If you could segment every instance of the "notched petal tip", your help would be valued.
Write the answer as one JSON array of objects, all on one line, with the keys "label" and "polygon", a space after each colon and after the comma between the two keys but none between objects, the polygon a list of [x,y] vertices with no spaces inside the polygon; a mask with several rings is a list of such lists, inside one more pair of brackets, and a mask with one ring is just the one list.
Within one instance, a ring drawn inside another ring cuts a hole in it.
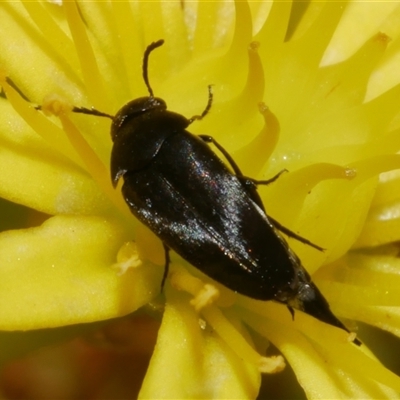
[{"label": "notched petal tip", "polygon": [[357,170],[354,168],[344,168],[343,173],[345,178],[346,178],[350,180],[356,177],[357,175]]},{"label": "notched petal tip", "polygon": [[280,131],[280,125],[279,121],[277,117],[264,102],[259,102],[258,105],[259,112],[261,113],[263,117],[265,122],[265,126],[267,130],[269,135],[269,139],[271,140],[271,135],[273,139],[274,138],[278,136]]},{"label": "notched petal tip", "polygon": [[256,41],[252,41],[249,46],[249,50],[253,51],[257,51],[258,50],[260,46],[260,42]]},{"label": "notched petal tip", "polygon": [[348,336],[347,337],[347,341],[351,343],[354,343],[358,345],[359,342],[361,346],[361,342],[357,339],[357,334],[354,332],[349,332]]},{"label": "notched petal tip", "polygon": [[40,108],[44,113],[44,114],[48,116],[53,115],[57,116],[69,113],[73,110],[74,106],[69,103],[66,99],[58,94],[53,93],[46,96],[45,97],[42,104]]},{"label": "notched petal tip", "polygon": [[117,262],[112,265],[112,268],[116,270],[119,277],[124,274],[129,270],[127,269],[136,268],[142,265],[142,261],[139,256],[137,247],[136,243],[132,242],[125,242],[119,250],[117,256]]},{"label": "notched petal tip", "polygon": [[214,285],[210,284],[205,284],[202,288],[197,294],[190,302],[191,305],[194,306],[195,310],[198,312],[203,308],[212,304],[218,299],[220,294],[219,291]]},{"label": "notched petal tip", "polygon": [[260,360],[258,368],[261,373],[266,373],[271,374],[281,372],[286,366],[286,364],[284,358],[280,355],[276,356],[266,357],[261,357]]},{"label": "notched petal tip", "polygon": [[386,46],[392,39],[391,37],[382,32],[378,32],[372,39],[374,41],[380,42],[382,44]]},{"label": "notched petal tip", "polygon": [[169,274],[169,278],[172,286],[176,289],[185,291],[193,295],[193,299],[190,300],[190,303],[195,309],[197,313],[204,308],[211,305],[217,301],[220,296],[220,292],[216,286],[209,283],[205,283],[200,279],[179,268],[173,267]]}]

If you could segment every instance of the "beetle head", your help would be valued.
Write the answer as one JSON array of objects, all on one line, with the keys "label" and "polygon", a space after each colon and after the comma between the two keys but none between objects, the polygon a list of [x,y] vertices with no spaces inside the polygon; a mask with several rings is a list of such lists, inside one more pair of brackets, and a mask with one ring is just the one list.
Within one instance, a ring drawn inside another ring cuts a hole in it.
[{"label": "beetle head", "polygon": [[122,107],[113,118],[111,129],[111,137],[114,142],[117,138],[121,127],[128,122],[132,123],[135,118],[138,118],[146,114],[149,114],[153,111],[165,111],[167,108],[165,101],[160,98],[149,96],[147,97],[141,97],[131,101]]},{"label": "beetle head", "polygon": [[120,109],[113,119],[111,130],[111,135],[113,142],[117,139],[121,127],[128,121],[134,124],[133,120],[147,114],[149,114],[153,111],[165,111],[167,107],[165,101],[160,98],[154,97],[153,91],[150,85],[148,77],[148,62],[150,53],[155,49],[163,45],[164,40],[158,40],[158,41],[151,43],[146,49],[144,54],[142,67],[143,75],[143,79],[149,93],[149,97],[144,97],[138,98],[128,103]]}]

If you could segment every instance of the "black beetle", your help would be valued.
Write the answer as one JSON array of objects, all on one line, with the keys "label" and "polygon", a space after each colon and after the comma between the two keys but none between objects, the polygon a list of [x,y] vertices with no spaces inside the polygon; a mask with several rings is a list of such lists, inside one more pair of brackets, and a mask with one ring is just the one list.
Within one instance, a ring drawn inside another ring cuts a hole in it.
[{"label": "black beetle", "polygon": [[[160,40],[149,45],[144,53],[143,66],[143,77],[150,95],[136,99],[126,104],[113,116],[91,109],[73,107],[76,112],[112,118],[111,134],[113,143],[111,158],[111,176],[114,188],[123,177],[122,194],[132,213],[162,240],[165,250],[166,262],[163,283],[167,275],[169,263],[169,249],[173,250],[204,273],[232,290],[254,299],[263,300],[273,300],[285,304],[294,316],[294,309],[301,310],[322,321],[350,332],[331,312],[329,305],[279,231],[318,249],[322,249],[284,227],[267,215],[257,189],[257,184],[268,184],[278,177],[265,181],[258,181],[244,176],[232,158],[212,137],[203,135],[196,136],[185,130],[193,121],[202,119],[210,110],[212,102],[212,91],[209,85],[209,101],[203,113],[188,119],[181,115],[167,110],[165,101],[154,96],[148,80],[148,61],[150,53],[165,42]],[[207,143],[213,143],[228,161],[234,173],[227,166],[211,149]],[[362,343],[355,338],[356,345]]]}]

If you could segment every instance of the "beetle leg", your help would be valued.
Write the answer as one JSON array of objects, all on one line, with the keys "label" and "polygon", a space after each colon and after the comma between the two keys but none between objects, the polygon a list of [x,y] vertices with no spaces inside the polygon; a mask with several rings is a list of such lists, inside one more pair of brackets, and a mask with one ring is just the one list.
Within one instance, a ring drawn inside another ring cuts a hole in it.
[{"label": "beetle leg", "polygon": [[276,228],[288,236],[297,240],[316,249],[320,251],[325,251],[325,249],[317,245],[305,238],[299,235],[282,225],[276,220],[270,216],[268,214],[268,218],[275,227]]},{"label": "beetle leg", "polygon": [[276,181],[283,173],[288,172],[288,170],[287,169],[283,169],[271,178],[267,180],[258,180],[251,178],[247,177],[243,177],[246,179],[252,182],[256,185],[268,185]]},{"label": "beetle leg", "polygon": [[[265,212],[265,209],[257,190],[257,185],[267,185],[276,181],[283,173],[287,172],[286,168],[282,170],[277,174],[268,180],[258,180],[244,176],[237,164],[230,155],[212,136],[204,135],[199,135],[200,138],[207,143],[211,143],[222,153],[229,163],[245,189],[249,194],[253,201]],[[312,247],[320,251],[324,251],[325,249],[313,243],[307,239],[299,235],[282,225],[277,221],[268,215],[266,214],[268,218],[275,227],[286,235]]]},{"label": "beetle leg", "polygon": [[164,250],[165,254],[165,261],[164,272],[161,283],[161,290],[162,292],[169,270],[170,258],[169,251],[170,251],[169,247],[165,244],[163,243]]},{"label": "beetle leg", "polygon": [[267,180],[258,180],[244,176],[240,169],[232,157],[223,146],[220,145],[212,136],[206,135],[199,135],[200,138],[207,143],[212,143],[225,157],[240,180],[248,187],[250,182],[254,184],[255,186],[261,184],[267,185],[277,180],[280,176],[282,174],[288,170],[284,169],[277,174],[271,178]]},{"label": "beetle leg", "polygon": [[207,135],[199,135],[199,136],[203,141],[207,143],[211,143],[222,153],[229,163],[237,176],[243,176],[243,174],[240,169],[236,163],[227,151],[211,136]]},{"label": "beetle leg", "polygon": [[271,178],[267,180],[258,180],[248,177],[241,175],[237,175],[237,177],[241,182],[243,186],[253,199],[265,213],[265,210],[263,204],[257,190],[257,186],[261,184],[267,185],[276,181],[284,172],[288,172],[288,170],[284,169],[277,174]]},{"label": "beetle leg", "polygon": [[268,180],[259,181],[254,179],[242,176],[237,176],[243,185],[251,196],[253,200],[261,207],[274,227],[288,236],[295,239],[320,251],[324,251],[325,249],[317,245],[305,238],[297,234],[284,226],[277,221],[266,213],[261,200],[259,197],[257,190],[257,185],[262,184],[267,185],[273,182],[279,178],[282,173],[287,172],[286,168]]},{"label": "beetle leg", "polygon": [[[299,235],[287,228],[281,224],[276,220],[270,216],[266,214],[271,223],[280,231],[290,237],[295,239],[320,251],[324,251],[325,249],[317,245],[305,238]],[[259,181],[251,178],[245,177],[238,177],[242,182],[243,184],[251,194],[256,190],[256,186],[260,184],[267,185],[273,182],[278,179],[281,174],[288,171],[285,168],[273,177],[268,180]],[[252,184],[254,187],[252,188]]]},{"label": "beetle leg", "polygon": [[287,306],[288,309],[292,317],[293,322],[294,321],[295,315],[294,310],[291,306]]}]

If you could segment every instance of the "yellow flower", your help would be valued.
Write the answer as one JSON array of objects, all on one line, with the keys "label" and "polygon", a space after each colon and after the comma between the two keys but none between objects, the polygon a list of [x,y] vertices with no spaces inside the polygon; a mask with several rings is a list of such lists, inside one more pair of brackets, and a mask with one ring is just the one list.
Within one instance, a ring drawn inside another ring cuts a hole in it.
[{"label": "yellow flower", "polygon": [[[246,176],[265,180],[285,168],[290,171],[268,187],[258,188],[269,214],[280,223],[326,249],[323,253],[291,239],[290,244],[336,313],[350,328],[357,328],[350,320],[365,322],[400,336],[398,241],[400,234],[399,209],[400,163],[398,46],[399,6],[394,3],[364,4],[312,3],[306,11],[301,3],[279,2],[140,2],[74,2],[29,2],[3,1],[0,6],[0,77],[5,96],[0,102],[0,197],[46,214],[43,224],[0,233],[0,330],[11,331],[60,327],[121,317],[149,304],[157,310],[164,309],[156,345],[139,397],[144,398],[256,398],[260,383],[260,372],[274,372],[283,368],[283,358],[262,356],[269,339],[282,353],[309,398],[395,398],[400,391],[400,379],[377,360],[365,344],[359,347],[349,342],[348,334],[296,310],[294,321],[284,305],[254,300],[235,294],[201,274],[175,255],[163,294],[160,290],[165,255],[160,241],[132,217],[118,190],[111,186],[108,164],[112,145],[108,120],[66,112],[73,106],[92,107],[113,115],[129,100],[148,94],[142,78],[141,61],[145,47],[154,40],[165,39],[165,45],[150,55],[149,77],[156,96],[165,99],[169,109],[188,117],[201,113],[207,103],[207,85],[213,84],[214,101],[210,114],[189,126],[192,133],[213,135],[232,155]],[[38,104],[60,116],[46,115],[34,107]],[[364,15],[362,22],[354,20],[354,15]]]}]

